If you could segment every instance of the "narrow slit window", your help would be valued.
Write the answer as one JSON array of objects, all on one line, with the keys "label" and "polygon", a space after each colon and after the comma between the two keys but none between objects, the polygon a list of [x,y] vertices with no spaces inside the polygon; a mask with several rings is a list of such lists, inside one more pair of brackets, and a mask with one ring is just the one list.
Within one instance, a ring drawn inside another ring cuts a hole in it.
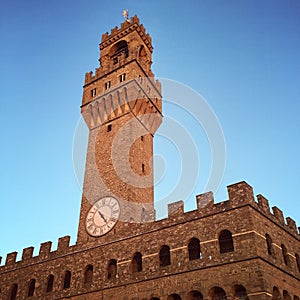
[{"label": "narrow slit window", "polygon": [[274,251],[273,252],[273,247],[272,240],[269,234],[267,234],[265,235],[266,239],[267,247],[267,251],[269,255],[273,255]]},{"label": "narrow slit window", "polygon": [[35,279],[31,279],[30,283],[29,284],[27,296],[30,297],[34,296],[35,288],[35,281],[36,283]]},{"label": "narrow slit window", "polygon": [[112,124],[109,124],[107,127],[107,132],[110,132],[112,129]]},{"label": "narrow slit window", "polygon": [[287,248],[286,249],[285,245],[281,244],[281,245],[283,260],[285,264],[285,265],[289,265],[289,260]]},{"label": "narrow slit window", "polygon": [[15,300],[17,299],[18,285],[19,284],[14,284],[11,289],[10,300]]},{"label": "narrow slit window", "polygon": [[136,252],[132,260],[132,272],[134,273],[143,271],[142,270],[142,254],[140,252]]},{"label": "narrow slit window", "polygon": [[300,258],[298,254],[297,253],[295,254],[297,267],[299,274],[300,272]]},{"label": "narrow slit window", "polygon": [[162,267],[167,266],[171,264],[170,250],[169,246],[165,245],[163,245],[160,250],[159,255],[160,267]]},{"label": "narrow slit window", "polygon": [[66,271],[65,274],[63,284],[63,289],[66,289],[70,288],[71,280],[71,273],[70,271]]},{"label": "narrow slit window", "polygon": [[48,293],[52,291],[53,291],[54,277],[54,275],[50,274],[47,281],[47,285],[46,292]]},{"label": "narrow slit window", "polygon": [[119,76],[120,82],[124,82],[126,79],[126,74],[124,73]]},{"label": "narrow slit window", "polygon": [[117,272],[117,261],[115,259],[111,259],[108,264],[107,273],[107,279],[109,279],[116,278]]},{"label": "narrow slit window", "polygon": [[232,234],[231,232],[227,230],[222,230],[219,237],[219,241],[220,253],[234,252],[234,247],[233,243]]},{"label": "narrow slit window", "polygon": [[201,254],[200,243],[199,239],[195,238],[192,238],[189,243],[188,246],[189,261],[190,260],[195,260],[201,258],[202,256]]},{"label": "narrow slit window", "polygon": [[94,97],[96,96],[96,88],[95,88],[91,90],[91,96]]},{"label": "narrow slit window", "polygon": [[86,284],[87,285],[92,283],[93,281],[93,267],[92,265],[88,265],[85,270],[84,277],[84,284]]}]

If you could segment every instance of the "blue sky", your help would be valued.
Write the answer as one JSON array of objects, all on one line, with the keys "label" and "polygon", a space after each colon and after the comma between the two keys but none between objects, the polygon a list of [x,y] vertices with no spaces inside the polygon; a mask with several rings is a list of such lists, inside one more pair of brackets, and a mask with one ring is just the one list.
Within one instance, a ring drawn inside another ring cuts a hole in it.
[{"label": "blue sky", "polygon": [[[99,50],[98,46],[102,34],[122,22],[122,9],[130,9],[130,15],[137,14],[153,39],[153,70],[156,76],[172,79],[189,86],[204,97],[219,119],[225,138],[227,156],[225,174],[215,198],[217,202],[227,199],[226,186],[245,179],[254,189],[255,194],[261,193],[269,199],[271,207],[276,205],[300,224],[298,187],[300,175],[300,164],[298,156],[300,152],[299,134],[300,130],[300,1],[204,1],[200,0],[180,1],[145,1],[141,0],[121,1],[69,1],[29,1],[13,0],[0,3],[0,21],[1,43],[0,51],[1,119],[0,179],[1,184],[0,255],[4,260],[7,252],[18,251],[20,257],[22,249],[33,245],[37,254],[40,242],[51,240],[55,246],[58,236],[71,235],[73,244],[76,239],[81,193],[73,168],[72,154],[73,138],[80,115],[82,88],[85,73],[98,67]],[[176,163],[178,153],[170,154],[172,148],[164,139],[156,138],[155,150],[166,156],[166,177],[158,186],[157,197],[179,182],[180,170]],[[209,149],[200,143],[198,152],[201,160],[201,183],[208,175]],[[164,114],[177,119],[177,111],[165,104]],[[180,123],[190,125],[190,135],[194,134],[194,125],[186,120],[182,113],[178,118]],[[193,192],[193,196],[205,191],[199,185]],[[179,194],[173,201],[181,199]]]}]

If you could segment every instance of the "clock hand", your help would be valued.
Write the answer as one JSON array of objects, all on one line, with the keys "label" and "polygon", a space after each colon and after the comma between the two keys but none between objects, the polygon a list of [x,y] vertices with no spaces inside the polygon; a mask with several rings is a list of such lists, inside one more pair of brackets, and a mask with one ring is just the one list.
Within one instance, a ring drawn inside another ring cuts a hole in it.
[{"label": "clock hand", "polygon": [[104,221],[105,222],[107,223],[107,221],[103,214],[98,210],[98,212],[100,216]]}]

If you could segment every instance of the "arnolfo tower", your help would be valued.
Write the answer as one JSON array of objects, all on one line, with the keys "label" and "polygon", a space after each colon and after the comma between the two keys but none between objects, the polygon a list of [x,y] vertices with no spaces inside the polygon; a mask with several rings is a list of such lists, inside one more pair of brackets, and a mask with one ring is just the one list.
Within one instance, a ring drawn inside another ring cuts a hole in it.
[{"label": "arnolfo tower", "polygon": [[[135,222],[139,223],[154,220],[153,160],[153,136],[162,119],[162,109],[161,88],[159,82],[155,81],[151,69],[153,49],[150,38],[136,16],[123,22],[120,29],[114,28],[110,34],[103,34],[100,46],[100,67],[96,69],[96,74],[86,73],[81,110],[90,131],[89,140],[78,237],[78,242],[84,242],[99,238],[105,234],[105,238],[111,239],[119,230],[125,237],[128,232],[124,227],[124,223]],[[96,204],[95,209],[91,211],[91,207]]]}]

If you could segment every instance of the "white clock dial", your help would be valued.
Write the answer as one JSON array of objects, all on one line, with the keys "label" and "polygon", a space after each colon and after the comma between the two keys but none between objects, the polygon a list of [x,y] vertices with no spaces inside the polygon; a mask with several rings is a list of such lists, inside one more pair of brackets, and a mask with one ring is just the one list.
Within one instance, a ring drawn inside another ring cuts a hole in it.
[{"label": "white clock dial", "polygon": [[86,218],[86,230],[90,235],[95,237],[104,235],[108,232],[114,227],[118,220],[120,212],[120,208],[118,200],[110,196],[99,199],[101,200],[96,201],[89,211]]}]

